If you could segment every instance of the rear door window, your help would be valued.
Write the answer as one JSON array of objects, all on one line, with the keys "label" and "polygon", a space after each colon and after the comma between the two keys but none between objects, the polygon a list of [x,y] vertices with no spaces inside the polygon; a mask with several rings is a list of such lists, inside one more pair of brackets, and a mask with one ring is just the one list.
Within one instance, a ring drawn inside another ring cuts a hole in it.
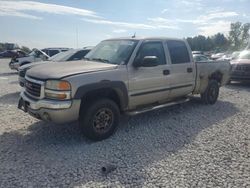
[{"label": "rear door window", "polygon": [[168,42],[167,40],[167,45],[169,52],[172,64],[179,64],[186,63],[190,63],[190,58],[188,50],[185,43],[182,41],[173,40],[169,40]]}]

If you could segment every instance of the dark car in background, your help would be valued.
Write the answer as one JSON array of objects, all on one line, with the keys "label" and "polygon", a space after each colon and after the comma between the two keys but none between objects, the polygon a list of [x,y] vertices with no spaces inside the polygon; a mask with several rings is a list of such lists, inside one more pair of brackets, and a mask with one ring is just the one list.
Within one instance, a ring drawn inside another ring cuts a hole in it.
[{"label": "dark car in background", "polygon": [[86,47],[82,49],[73,49],[63,52],[57,54],[51,57],[46,61],[42,61],[25,65],[21,66],[18,71],[19,75],[19,83],[21,87],[23,87],[25,83],[25,77],[26,71],[32,68],[32,67],[40,65],[45,63],[54,62],[60,62],[71,61],[75,61],[80,60],[84,58],[86,54],[91,51],[92,47]]},{"label": "dark car in background", "polygon": [[232,70],[231,75],[230,81],[250,81],[250,50],[244,50],[246,51],[242,51],[237,58],[231,61]]},{"label": "dark car in background", "polygon": [[0,52],[0,58],[13,58],[17,57],[17,58],[26,56],[27,54],[21,50],[7,50],[3,52]]}]

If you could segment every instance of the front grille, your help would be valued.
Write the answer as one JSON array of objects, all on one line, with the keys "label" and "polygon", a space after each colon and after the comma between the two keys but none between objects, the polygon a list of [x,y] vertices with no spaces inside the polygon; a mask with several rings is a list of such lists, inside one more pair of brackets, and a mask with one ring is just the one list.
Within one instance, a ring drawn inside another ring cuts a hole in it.
[{"label": "front grille", "polygon": [[236,68],[237,71],[243,71],[250,72],[250,66],[246,65],[238,65]]},{"label": "front grille", "polygon": [[40,97],[41,91],[41,84],[35,83],[30,81],[26,79],[25,84],[25,89],[27,93],[31,95],[36,97]]}]

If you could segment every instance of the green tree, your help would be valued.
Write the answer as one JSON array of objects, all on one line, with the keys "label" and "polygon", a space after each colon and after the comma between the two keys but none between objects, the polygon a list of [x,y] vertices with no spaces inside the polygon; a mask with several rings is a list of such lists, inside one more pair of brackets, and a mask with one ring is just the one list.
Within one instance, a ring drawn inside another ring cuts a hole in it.
[{"label": "green tree", "polygon": [[228,43],[229,45],[228,39],[223,35],[225,34],[218,33],[212,37],[212,40],[214,45],[219,51],[224,50],[226,50],[228,47]]},{"label": "green tree", "polygon": [[30,53],[31,51],[28,47],[24,46],[23,47],[22,45],[21,50],[27,53]]},{"label": "green tree", "polygon": [[231,23],[231,29],[229,33],[229,38],[231,45],[234,50],[239,50],[245,48],[247,45],[250,37],[249,34],[250,27],[250,23],[248,23],[242,24],[241,22],[237,22],[235,23]]},{"label": "green tree", "polygon": [[241,46],[242,44],[241,48],[245,48],[248,44],[249,46],[250,36],[249,32],[250,28],[250,23],[245,23],[242,27],[242,34],[241,39],[242,41]]}]

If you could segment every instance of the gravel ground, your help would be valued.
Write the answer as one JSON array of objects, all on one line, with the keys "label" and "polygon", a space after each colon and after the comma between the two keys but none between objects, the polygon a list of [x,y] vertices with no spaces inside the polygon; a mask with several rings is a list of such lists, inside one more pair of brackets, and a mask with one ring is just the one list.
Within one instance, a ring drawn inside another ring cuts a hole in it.
[{"label": "gravel ground", "polygon": [[[91,142],[82,136],[78,127],[77,123],[58,125],[39,121],[17,109],[17,103],[20,90],[17,80],[17,74],[8,68],[8,60],[1,59],[0,65],[0,187],[126,187],[238,187],[250,187],[250,85],[235,83],[229,86],[221,88],[219,101],[213,106],[201,105],[198,99],[187,103],[133,117],[125,117],[115,135],[103,142]],[[101,174],[101,167],[110,165],[114,167],[111,172],[105,175]]]}]

